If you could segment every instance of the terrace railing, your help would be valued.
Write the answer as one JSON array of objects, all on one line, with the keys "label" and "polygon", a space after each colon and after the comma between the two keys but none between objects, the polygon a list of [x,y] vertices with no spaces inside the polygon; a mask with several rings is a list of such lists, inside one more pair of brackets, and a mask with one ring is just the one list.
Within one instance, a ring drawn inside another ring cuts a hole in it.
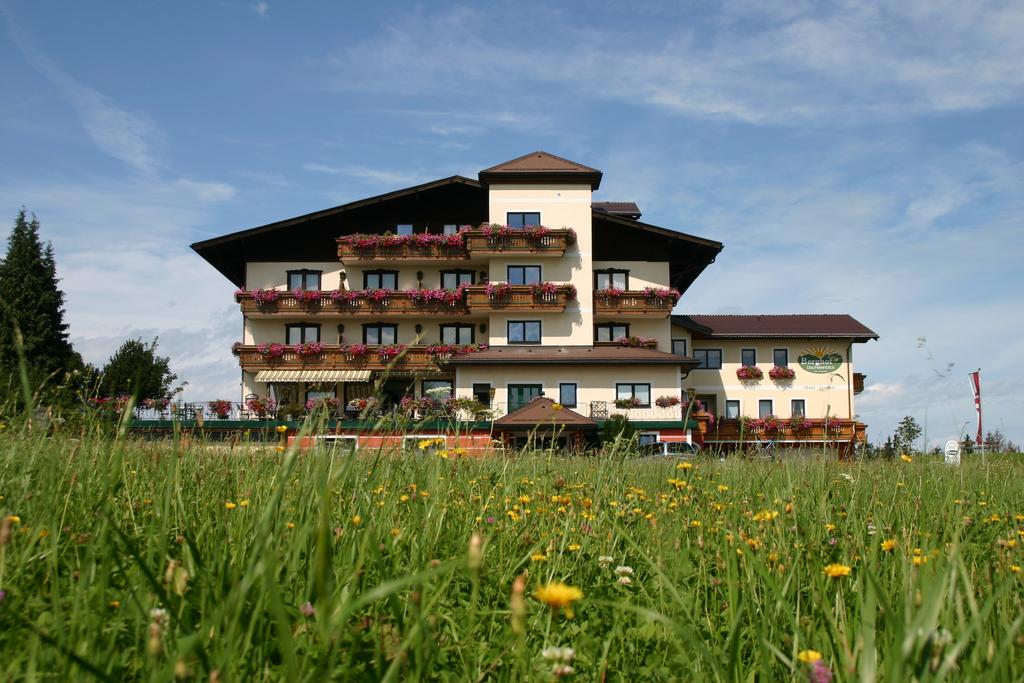
[{"label": "terrace railing", "polygon": [[415,295],[407,291],[391,291],[385,296],[360,296],[356,298],[332,298],[332,291],[320,292],[320,297],[312,300],[298,300],[291,291],[282,291],[276,301],[264,303],[256,300],[249,294],[236,294],[243,314],[251,318],[262,318],[308,316],[327,316],[376,317],[382,315],[405,315],[447,317],[456,317],[468,315],[470,311],[464,299],[450,302],[417,300]]},{"label": "terrace railing", "polygon": [[513,230],[504,234],[488,234],[484,229],[475,229],[466,232],[466,245],[470,256],[489,256],[496,255],[509,256],[522,255],[560,257],[574,241],[576,233],[567,229],[552,229],[541,235],[532,235],[527,232],[519,233]]},{"label": "terrace railing", "polygon": [[319,352],[302,355],[292,347],[283,345],[278,356],[255,345],[235,345],[234,352],[238,355],[241,367],[247,371],[274,369],[340,369],[389,370],[400,372],[440,372],[440,364],[447,360],[444,356],[436,356],[428,352],[429,347],[420,345],[405,346],[396,356],[388,355],[387,346],[369,345],[364,352],[354,353],[349,345],[324,345]]},{"label": "terrace railing", "polygon": [[512,310],[528,310],[546,312],[562,312],[575,296],[575,291],[572,285],[560,285],[555,292],[534,294],[530,285],[509,285],[507,292],[487,294],[487,285],[467,286],[467,304],[473,313]]},{"label": "terrace railing", "polygon": [[594,315],[615,316],[643,316],[666,317],[670,314],[675,304],[674,298],[666,297],[649,296],[641,291],[625,291],[619,295],[604,295],[595,291],[594,300]]}]

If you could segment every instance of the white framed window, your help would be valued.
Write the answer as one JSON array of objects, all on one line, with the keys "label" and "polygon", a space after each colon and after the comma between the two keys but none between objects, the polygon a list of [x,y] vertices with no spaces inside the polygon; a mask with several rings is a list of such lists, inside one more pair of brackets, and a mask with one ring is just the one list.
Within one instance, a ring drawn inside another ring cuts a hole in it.
[{"label": "white framed window", "polygon": [[773,359],[775,367],[788,367],[788,348],[777,348],[773,350]]},{"label": "white framed window", "polygon": [[509,344],[537,344],[541,343],[541,321],[536,320],[532,321],[508,321],[507,326],[507,339]]},{"label": "white framed window", "polygon": [[757,366],[757,358],[756,349],[750,348],[741,349],[741,365],[746,366]]},{"label": "white framed window", "polygon": [[760,399],[758,402],[758,417],[762,419],[774,414],[773,411],[773,401],[770,399]]},{"label": "white framed window", "polygon": [[595,341],[600,342],[613,342],[622,338],[629,337],[629,325],[624,323],[601,323],[595,325]]},{"label": "white framed window", "polygon": [[688,355],[687,354],[687,339],[672,339],[671,344],[672,354],[684,356]]},{"label": "white framed window", "polygon": [[511,265],[507,267],[507,280],[509,284],[516,285],[521,285],[532,284],[541,282],[541,266],[537,265]]},{"label": "white framed window", "polygon": [[791,417],[806,417],[806,404],[804,399],[791,399]]}]

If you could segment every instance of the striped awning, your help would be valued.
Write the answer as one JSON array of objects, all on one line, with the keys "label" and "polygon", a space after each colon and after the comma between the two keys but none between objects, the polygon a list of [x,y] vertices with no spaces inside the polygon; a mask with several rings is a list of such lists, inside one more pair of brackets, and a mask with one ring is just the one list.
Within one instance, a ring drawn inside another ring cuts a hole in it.
[{"label": "striped awning", "polygon": [[276,382],[306,382],[327,383],[350,382],[368,382],[372,372],[368,370],[314,370],[265,370],[257,372],[254,381],[263,383]]}]

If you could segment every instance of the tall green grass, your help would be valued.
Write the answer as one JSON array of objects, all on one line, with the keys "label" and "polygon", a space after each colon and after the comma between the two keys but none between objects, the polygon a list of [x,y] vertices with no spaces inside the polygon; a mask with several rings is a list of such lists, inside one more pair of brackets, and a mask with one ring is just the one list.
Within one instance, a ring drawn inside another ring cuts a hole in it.
[{"label": "tall green grass", "polygon": [[[5,679],[204,680],[551,680],[553,664],[541,655],[546,646],[572,646],[579,680],[804,680],[809,670],[797,654],[818,650],[837,680],[1021,680],[1024,663],[1022,564],[1024,489],[1020,459],[970,460],[957,469],[934,461],[847,463],[823,462],[819,454],[772,462],[697,460],[693,469],[677,469],[677,461],[622,458],[568,458],[546,453],[469,461],[416,450],[407,454],[279,451],[272,445],[209,444],[180,437],[166,442],[142,442],[95,433],[87,437],[44,436],[13,426],[0,433],[0,518],[15,515],[0,551],[0,673]],[[583,590],[572,620],[531,596],[537,587],[555,579]],[[526,575],[525,629],[515,633],[510,598],[515,577]],[[474,533],[482,538],[482,564],[477,572],[467,558]],[[831,562],[852,567],[849,577],[829,578],[822,571]],[[629,586],[616,581],[619,565],[633,568]],[[881,549],[883,539],[897,542],[891,553]]]}]

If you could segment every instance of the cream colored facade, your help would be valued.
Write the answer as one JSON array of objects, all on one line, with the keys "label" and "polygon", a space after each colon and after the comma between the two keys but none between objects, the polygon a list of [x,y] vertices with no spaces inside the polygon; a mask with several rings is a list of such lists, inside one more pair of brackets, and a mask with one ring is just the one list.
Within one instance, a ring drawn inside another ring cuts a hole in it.
[{"label": "cream colored facade", "polygon": [[[648,287],[670,289],[673,275],[669,255],[654,249],[644,261],[632,250],[628,260],[595,260],[594,207],[591,180],[581,177],[484,183],[489,223],[507,225],[509,212],[540,213],[540,224],[552,229],[572,228],[577,238],[562,255],[500,256],[453,259],[449,262],[367,262],[251,260],[245,264],[245,289],[288,290],[287,272],[306,269],[322,272],[320,290],[364,290],[367,271],[397,271],[397,290],[441,287],[443,270],[471,271],[475,284],[507,282],[509,266],[538,266],[541,281],[575,285],[578,297],[559,313],[538,310],[478,312],[449,317],[403,315],[347,318],[340,312],[321,312],[313,321],[302,315],[244,318],[242,344],[286,343],[285,325],[305,322],[320,325],[320,341],[326,344],[362,343],[364,323],[389,323],[397,326],[397,344],[424,345],[441,343],[440,325],[454,323],[473,326],[473,342],[498,347],[509,346],[508,323],[516,321],[540,321],[542,347],[593,347],[596,324],[626,325],[630,336],[656,340],[658,351],[686,356],[682,365],[524,365],[456,365],[438,374],[413,377],[407,390],[416,397],[424,393],[424,380],[451,379],[455,396],[470,397],[480,385],[488,385],[497,416],[510,406],[510,385],[540,385],[545,396],[560,400],[560,384],[575,384],[576,410],[587,416],[623,413],[638,421],[680,421],[679,408],[656,408],[656,397],[694,395],[710,404],[716,415],[759,417],[770,404],[770,414],[789,419],[798,400],[806,417],[855,418],[852,352],[852,341],[814,338],[772,339],[707,339],[653,311],[630,314],[595,312],[595,272],[606,270],[628,271],[628,291],[639,292]],[[817,375],[801,368],[797,359],[804,351],[827,347],[844,359],[836,371]],[[618,384],[649,384],[650,406],[626,410],[615,409]],[[754,349],[765,378],[758,381],[741,381],[737,377],[742,349]],[[302,386],[295,398],[302,401],[306,391],[333,392],[341,399],[366,394],[371,388],[339,385]],[[774,349],[788,349],[788,364],[797,374],[791,381],[770,380]],[[723,354],[721,368],[680,370],[693,364],[690,358],[701,349],[717,349]],[[270,386],[255,381],[255,371],[242,371],[242,395],[268,396]],[[372,232],[396,232],[396,225],[374,225]]]},{"label": "cream colored facade", "polygon": [[[803,401],[804,415],[811,418],[833,417],[848,419],[855,417],[852,355],[854,343],[833,339],[797,338],[758,340],[693,339],[686,329],[672,325],[672,339],[686,339],[689,353],[709,349],[722,351],[722,365],[720,369],[693,369],[683,384],[706,402],[712,397],[711,406],[718,416],[727,417],[727,401],[739,401],[739,415],[754,418],[762,416],[761,401],[770,401],[769,414],[782,418],[793,417],[793,401]],[[799,356],[812,349],[827,349],[842,356],[844,362],[833,373],[810,373],[799,365]],[[741,367],[741,353],[745,348],[754,350],[758,368],[762,370],[763,378],[755,381],[738,379],[737,372]],[[773,381],[768,374],[774,365],[774,351],[785,348],[788,356],[788,367],[794,370],[796,376],[792,380]]]}]

